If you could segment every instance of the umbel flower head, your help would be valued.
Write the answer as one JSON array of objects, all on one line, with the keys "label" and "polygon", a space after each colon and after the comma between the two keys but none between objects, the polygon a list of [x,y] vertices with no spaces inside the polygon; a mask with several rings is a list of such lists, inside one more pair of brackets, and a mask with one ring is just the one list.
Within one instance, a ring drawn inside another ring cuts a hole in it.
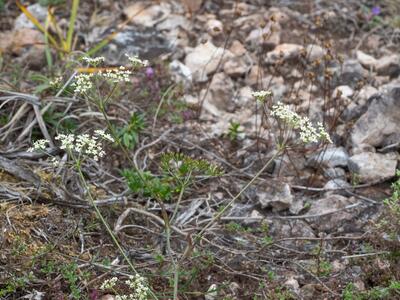
[{"label": "umbel flower head", "polygon": [[[55,139],[61,142],[60,149],[65,150],[71,154],[75,154],[79,157],[85,156],[93,159],[96,161],[101,157],[105,156],[105,152],[103,149],[102,141],[114,142],[113,138],[102,130],[95,130],[93,135],[85,134],[76,135],[74,134],[58,134]],[[48,141],[44,139],[36,141],[35,142],[32,147],[27,150],[31,152],[36,151],[43,151],[48,143]]]},{"label": "umbel flower head", "polygon": [[322,141],[326,141],[332,144],[332,141],[329,135],[326,131],[322,123],[317,123],[317,128],[312,124],[308,117],[302,117],[298,114],[290,109],[289,105],[285,105],[280,102],[276,103],[278,104],[273,105],[271,115],[275,117],[286,124],[290,127],[294,129],[299,131],[300,138],[303,143],[309,143]]},{"label": "umbel flower head", "polygon": [[267,97],[271,97],[273,95],[272,91],[268,90],[262,90],[258,91],[255,91],[251,93],[252,96],[256,98],[256,100],[260,101],[261,102],[265,101]]}]

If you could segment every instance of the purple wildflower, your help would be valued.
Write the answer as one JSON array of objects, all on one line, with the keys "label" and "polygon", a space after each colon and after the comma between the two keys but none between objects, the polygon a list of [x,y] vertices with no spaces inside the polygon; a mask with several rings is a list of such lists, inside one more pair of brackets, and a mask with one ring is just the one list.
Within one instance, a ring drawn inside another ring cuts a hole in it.
[{"label": "purple wildflower", "polygon": [[373,16],[378,16],[381,12],[381,8],[378,6],[374,6],[371,10],[372,17]]},{"label": "purple wildflower", "polygon": [[148,79],[152,79],[154,77],[155,73],[154,69],[151,67],[147,67],[145,71],[145,73]]}]

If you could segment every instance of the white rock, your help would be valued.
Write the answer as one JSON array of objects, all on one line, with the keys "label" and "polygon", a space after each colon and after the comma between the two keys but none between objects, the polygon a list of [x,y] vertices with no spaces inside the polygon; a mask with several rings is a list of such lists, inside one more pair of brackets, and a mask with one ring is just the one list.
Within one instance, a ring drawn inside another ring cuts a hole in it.
[{"label": "white rock", "polygon": [[157,29],[160,30],[167,30],[169,31],[174,30],[178,27],[180,27],[186,30],[190,30],[191,28],[191,24],[189,20],[183,16],[174,14],[171,14],[163,21],[158,24],[157,25]]},{"label": "white rock", "polygon": [[232,77],[238,77],[243,75],[249,71],[250,65],[245,63],[244,58],[235,56],[231,58],[224,63],[223,68],[224,72],[228,75]]},{"label": "white rock", "polygon": [[285,286],[291,289],[296,292],[299,290],[299,284],[297,280],[293,277],[290,277],[289,279],[284,282],[284,286]]},{"label": "white rock", "polygon": [[354,173],[361,182],[372,182],[378,180],[389,178],[393,177],[395,175],[398,157],[398,153],[391,153],[383,154],[368,152],[361,153],[351,156],[348,163],[350,171]]},{"label": "white rock", "polygon": [[235,101],[239,107],[243,107],[246,106],[251,103],[254,103],[254,98],[252,95],[253,90],[249,87],[247,86],[240,88],[238,95],[235,99]]},{"label": "white rock", "polygon": [[269,23],[268,25],[263,28],[256,28],[252,30],[246,39],[246,42],[251,43],[252,47],[255,47],[259,45],[263,45],[272,48],[276,47],[280,42],[281,36],[281,26],[277,23]]},{"label": "white rock", "polygon": [[205,297],[205,300],[217,300],[218,294],[218,288],[217,284],[212,284],[209,288],[207,292],[204,297]]},{"label": "white rock", "polygon": [[377,61],[374,57],[363,52],[358,50],[356,53],[357,60],[361,63],[361,65],[368,69],[373,69],[376,67]]},{"label": "white rock", "polygon": [[[43,24],[44,24],[45,21],[47,17],[47,8],[43,6],[38,3],[34,4],[27,7],[27,9],[37,20]],[[14,26],[14,30],[18,30],[23,28],[27,28],[36,29],[36,27],[27,17],[24,13],[21,13],[15,20]]]},{"label": "white rock", "polygon": [[136,2],[132,4],[127,6],[123,11],[127,18],[131,20],[131,22],[137,25],[145,27],[152,27],[157,24],[169,17],[170,13],[171,13],[171,9],[169,3],[163,2],[159,5],[154,5],[148,6],[148,2],[142,1],[144,2]]},{"label": "white rock", "polygon": [[281,9],[276,7],[272,7],[267,10],[269,11],[265,13],[265,19],[267,20],[271,20],[271,19],[277,22],[282,25],[287,24],[287,23],[290,19],[290,17]]},{"label": "white rock", "polygon": [[[228,76],[221,72],[214,75],[209,87],[208,92],[206,95],[207,90],[205,88],[200,94],[200,99],[204,99],[202,112],[201,117],[202,120],[209,120],[209,114],[220,119],[225,114],[234,110],[235,104],[233,100],[233,96],[234,88],[233,82]],[[224,123],[224,125],[220,124],[222,132],[227,127],[229,127],[229,120],[225,119],[221,119]]]},{"label": "white rock", "polygon": [[349,98],[353,96],[354,92],[354,91],[351,87],[346,85],[341,85],[343,86],[339,86],[334,89],[332,96],[333,97],[335,98],[339,96],[339,94],[343,97]]},{"label": "white rock", "polygon": [[280,211],[284,210],[289,209],[293,202],[294,197],[291,193],[290,186],[286,183],[278,183],[277,181],[275,185],[269,186],[267,192],[261,192],[257,193],[258,199],[263,209],[264,208],[272,207],[273,211]]},{"label": "white rock", "polygon": [[306,47],[306,49],[307,57],[308,61],[312,62],[317,60],[322,59],[325,54],[325,49],[318,45],[314,44],[311,44]]},{"label": "white rock", "polygon": [[266,62],[271,64],[276,63],[279,59],[287,60],[295,58],[299,56],[301,52],[304,48],[303,46],[295,44],[284,43],[279,45],[272,51],[267,53],[266,58]]},{"label": "white rock", "polygon": [[172,74],[175,75],[175,79],[178,81],[191,82],[192,80],[192,74],[190,69],[185,65],[179,61],[177,60],[175,60],[171,62],[169,67]]},{"label": "white rock", "polygon": [[236,40],[235,39],[232,43],[231,47],[229,49],[232,53],[233,54],[237,56],[241,56],[245,54],[247,51],[246,49],[240,41]]},{"label": "white rock", "polygon": [[353,220],[354,216],[353,214],[345,210],[335,213],[336,211],[354,203],[357,201],[353,198],[347,198],[341,195],[333,194],[334,195],[329,195],[314,202],[312,202],[310,210],[307,213],[307,215],[324,215],[318,217],[312,218],[308,218],[310,221],[311,227],[316,228],[321,231],[329,232],[338,228],[338,227],[343,225],[343,222]]},{"label": "white rock", "polygon": [[392,55],[383,57],[379,59],[378,60],[376,64],[376,68],[378,75],[389,76],[393,75],[393,74],[397,73],[400,68],[400,55],[394,54]]},{"label": "white rock", "polygon": [[190,105],[198,105],[200,103],[199,98],[192,95],[186,94],[183,98],[185,103],[186,103]]},{"label": "white rock", "polygon": [[221,60],[224,62],[229,58],[232,57],[232,53],[228,50],[224,50],[223,48],[215,47],[209,40],[207,43],[199,45],[195,48],[186,56],[185,60],[185,64],[190,70],[195,81],[202,82],[206,81],[208,77],[206,76],[214,72],[215,72]]},{"label": "white rock", "polygon": [[378,93],[378,90],[372,86],[368,85],[364,86],[363,86],[356,96],[356,101],[361,105],[362,105],[366,104],[368,99],[374,95]]},{"label": "white rock", "polygon": [[308,165],[314,167],[321,165],[333,168],[334,167],[342,166],[343,167],[347,167],[349,156],[346,150],[342,147],[330,147],[326,149],[324,149],[314,154],[308,159],[307,164]]},{"label": "white rock", "polygon": [[383,94],[378,97],[373,99],[367,110],[357,121],[353,126],[353,129],[351,133],[351,139],[354,149],[364,144],[376,147],[380,146],[384,141],[386,137],[396,134],[400,132],[400,86],[396,87],[392,87],[392,90],[387,94]]},{"label": "white rock", "polygon": [[206,26],[207,31],[211,36],[215,37],[220,35],[224,32],[223,27],[223,25],[221,21],[214,19],[212,19],[207,21]]}]

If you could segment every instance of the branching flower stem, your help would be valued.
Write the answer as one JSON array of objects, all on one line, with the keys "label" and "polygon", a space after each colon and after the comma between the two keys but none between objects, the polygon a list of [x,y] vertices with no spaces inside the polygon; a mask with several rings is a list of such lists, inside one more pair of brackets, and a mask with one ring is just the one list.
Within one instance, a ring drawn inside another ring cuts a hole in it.
[{"label": "branching flower stem", "polygon": [[[138,274],[138,272],[127,255],[118,241],[118,240],[110,227],[107,222],[102,215],[98,207],[95,202],[93,197],[90,191],[90,189],[82,172],[81,165],[81,160],[75,160],[75,165],[77,172],[78,172],[81,183],[83,186],[93,207],[95,210],[97,216],[100,220],[115,244],[121,254],[122,255],[129,266],[135,274]],[[150,288],[149,291],[150,295],[153,299],[158,300],[158,298]]]},{"label": "branching flower stem", "polygon": [[265,164],[254,176],[238,193],[235,197],[233,197],[227,205],[213,217],[211,221],[205,226],[202,229],[196,236],[194,240],[193,246],[199,242],[202,238],[207,229],[211,227],[214,223],[218,221],[227,210],[232,206],[235,201],[239,199],[244,192],[256,181],[259,177],[280,154],[283,153],[285,145],[280,145],[277,152],[268,160]]}]

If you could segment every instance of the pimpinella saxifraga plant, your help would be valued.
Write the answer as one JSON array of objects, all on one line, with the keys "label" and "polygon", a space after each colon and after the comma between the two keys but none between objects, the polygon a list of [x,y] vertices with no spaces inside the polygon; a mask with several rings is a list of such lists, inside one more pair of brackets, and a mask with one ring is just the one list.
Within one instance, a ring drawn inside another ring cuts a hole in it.
[{"label": "pimpinella saxifraga plant", "polygon": [[181,153],[164,153],[161,158],[160,165],[161,175],[155,175],[148,171],[137,171],[133,169],[125,169],[122,173],[126,180],[129,187],[133,192],[138,193],[164,201],[171,200],[174,195],[183,193],[194,181],[197,176],[215,177],[222,175],[222,170],[217,166],[203,159],[195,159]]}]

